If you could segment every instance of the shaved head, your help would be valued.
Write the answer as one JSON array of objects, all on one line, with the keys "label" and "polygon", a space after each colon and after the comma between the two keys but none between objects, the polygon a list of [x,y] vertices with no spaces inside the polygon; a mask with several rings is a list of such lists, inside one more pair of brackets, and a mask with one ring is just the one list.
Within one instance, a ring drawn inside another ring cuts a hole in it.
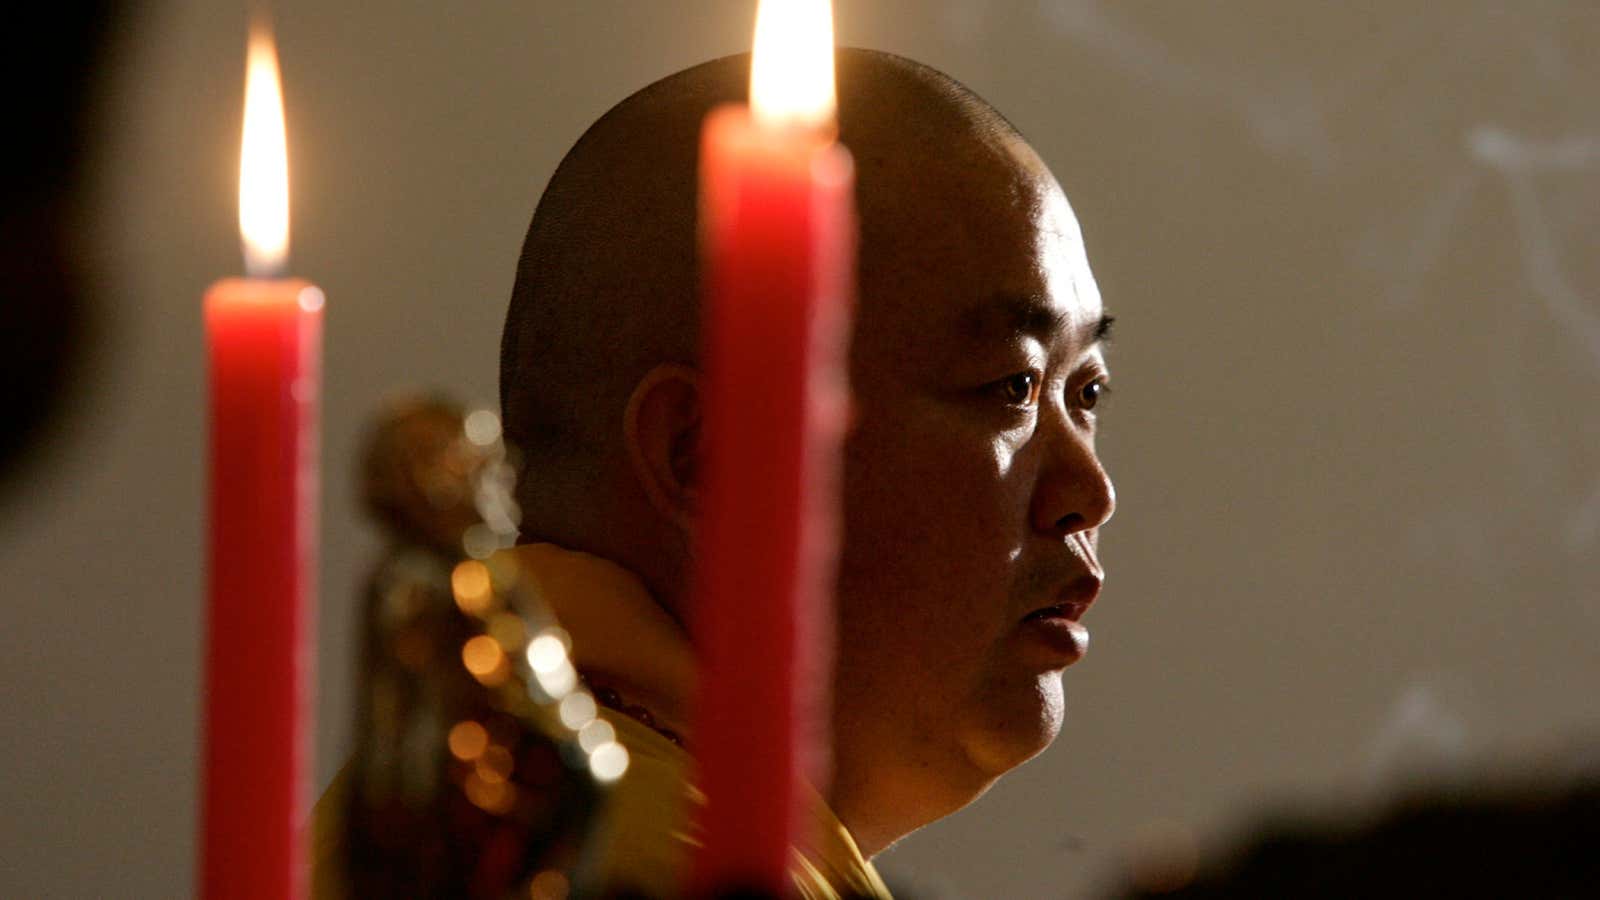
[{"label": "shaved head", "polygon": [[[843,538],[838,563],[831,803],[867,856],[974,799],[999,777],[1053,741],[1063,722],[1062,670],[1082,656],[1088,640],[1079,619],[1099,591],[1098,530],[1114,509],[1112,485],[1095,452],[1096,405],[1109,380],[1103,349],[1108,323],[1072,209],[1048,168],[1007,121],[969,90],[934,69],[885,53],[845,49],[837,55],[840,140],[854,157],[859,230],[858,294],[849,359],[854,421],[842,463]],[[525,453],[524,538],[549,540],[612,559],[637,573],[666,611],[687,621],[699,453],[697,159],[702,121],[719,104],[742,102],[748,92],[749,56],[707,62],[651,85],[611,109],[574,146],[548,184],[524,245],[503,339],[501,389],[506,435]]]},{"label": "shaved head", "polygon": [[[748,94],[750,55],[740,54],[701,64],[658,81],[617,104],[586,132],[563,159],[542,196],[524,244],[503,334],[499,388],[508,436],[527,455],[531,470],[546,477],[580,478],[620,436],[615,423],[628,395],[643,375],[660,362],[695,363],[699,348],[699,296],[696,241],[697,171],[700,130],[708,111],[721,104],[744,102]],[[874,278],[889,274],[879,260],[904,259],[908,237],[901,228],[906,192],[928,173],[929,159],[966,155],[1016,133],[992,107],[950,77],[911,60],[878,51],[842,49],[837,58],[841,139],[857,161],[863,297],[873,294]]]}]

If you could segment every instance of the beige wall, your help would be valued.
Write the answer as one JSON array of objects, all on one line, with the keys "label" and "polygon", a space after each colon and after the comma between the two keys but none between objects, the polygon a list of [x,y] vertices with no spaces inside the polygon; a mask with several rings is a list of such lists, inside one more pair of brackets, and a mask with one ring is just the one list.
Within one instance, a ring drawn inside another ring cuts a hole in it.
[{"label": "beige wall", "polygon": [[[1368,793],[1411,760],[1435,773],[1480,759],[1546,752],[1600,727],[1600,298],[1599,17],[1591,4],[1369,3],[840,0],[839,40],[912,54],[972,84],[1028,133],[1074,199],[1120,335],[1103,447],[1122,497],[1105,539],[1112,579],[1092,617],[1095,651],[1068,675],[1069,725],[1057,745],[970,809],[910,839],[881,859],[885,871],[936,894],[980,897],[1081,896],[1115,867],[1128,840],[1162,820],[1212,840],[1262,807]],[[54,459],[0,516],[0,671],[6,707],[0,895],[175,897],[189,891],[193,852],[203,438],[199,295],[211,278],[238,270],[232,201],[244,17],[233,3],[172,0],[132,17],[107,65],[98,189],[84,238],[96,255],[103,341]],[[355,512],[349,469],[364,420],[387,390],[422,385],[493,399],[498,331],[520,238],[544,179],[586,124],[632,89],[684,65],[747,47],[751,4],[708,0],[353,4],[286,0],[277,4],[291,130],[295,268],[328,291],[320,773],[326,779],[346,748],[353,588],[377,546]]]}]

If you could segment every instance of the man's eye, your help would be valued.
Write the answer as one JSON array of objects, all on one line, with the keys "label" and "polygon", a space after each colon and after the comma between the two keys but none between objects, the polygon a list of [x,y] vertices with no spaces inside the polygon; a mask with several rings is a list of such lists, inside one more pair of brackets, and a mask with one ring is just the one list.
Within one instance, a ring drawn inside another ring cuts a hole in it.
[{"label": "man's eye", "polygon": [[1020,372],[996,382],[993,386],[1003,400],[1009,404],[1019,406],[1031,406],[1037,402],[1040,388],[1040,377],[1032,372]]},{"label": "man's eye", "polygon": [[1079,398],[1081,409],[1092,410],[1109,391],[1109,386],[1104,380],[1098,379],[1084,385],[1080,392]]}]

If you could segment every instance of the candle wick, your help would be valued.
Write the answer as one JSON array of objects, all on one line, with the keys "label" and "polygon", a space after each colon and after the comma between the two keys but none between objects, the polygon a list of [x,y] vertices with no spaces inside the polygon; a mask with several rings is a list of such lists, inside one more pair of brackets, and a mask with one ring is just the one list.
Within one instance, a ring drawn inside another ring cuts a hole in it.
[{"label": "candle wick", "polygon": [[245,275],[250,278],[265,279],[274,279],[282,277],[287,270],[287,253],[263,252],[253,246],[249,240],[243,240],[241,244],[243,251]]}]

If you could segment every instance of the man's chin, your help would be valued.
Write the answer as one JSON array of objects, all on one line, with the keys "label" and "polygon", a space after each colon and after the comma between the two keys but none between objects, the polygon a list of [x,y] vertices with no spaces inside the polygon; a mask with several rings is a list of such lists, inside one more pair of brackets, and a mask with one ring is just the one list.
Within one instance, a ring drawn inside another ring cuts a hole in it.
[{"label": "man's chin", "polygon": [[996,778],[1028,761],[1046,749],[1060,733],[1064,719],[1064,700],[1059,673],[1040,676],[1035,690],[1022,695],[1012,695],[992,701],[976,714],[964,741],[968,757],[975,766],[989,777]]}]

